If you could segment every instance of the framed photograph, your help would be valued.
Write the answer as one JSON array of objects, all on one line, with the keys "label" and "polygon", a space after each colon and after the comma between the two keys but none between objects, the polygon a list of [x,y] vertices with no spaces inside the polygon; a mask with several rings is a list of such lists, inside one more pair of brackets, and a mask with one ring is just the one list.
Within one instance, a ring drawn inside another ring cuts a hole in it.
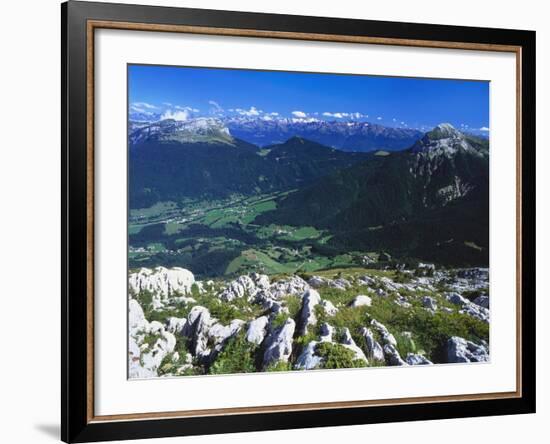
[{"label": "framed photograph", "polygon": [[282,429],[535,412],[535,32],[524,31],[68,1],[62,5],[62,254],[62,440],[75,442]]}]

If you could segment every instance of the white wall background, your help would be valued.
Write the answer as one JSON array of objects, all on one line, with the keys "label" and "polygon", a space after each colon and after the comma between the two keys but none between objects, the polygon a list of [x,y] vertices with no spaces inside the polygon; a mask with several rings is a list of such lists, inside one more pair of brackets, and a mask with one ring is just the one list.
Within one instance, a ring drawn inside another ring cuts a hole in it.
[{"label": "white wall background", "polygon": [[[60,254],[60,67],[59,52],[60,26],[59,0],[4,1],[0,31],[0,202],[1,206],[0,229],[0,340],[1,345],[0,374],[0,441],[7,443],[34,443],[54,442],[58,439],[60,400],[59,392]],[[543,2],[534,0],[481,2],[477,0],[463,0],[454,3],[435,0],[364,2],[342,0],[322,3],[317,0],[281,0],[262,4],[253,0],[165,0],[127,1],[119,2],[295,14],[525,29],[537,30],[537,165],[537,223],[538,385],[538,411],[536,415],[344,427],[156,440],[155,443],[255,443],[260,440],[265,444],[286,442],[347,443],[439,443],[489,442],[510,443],[531,438],[540,443],[548,433],[550,385],[547,378],[550,368],[546,341],[550,338],[550,324],[544,324],[550,305],[547,298],[546,270],[550,264],[546,251],[549,247],[550,203],[544,191],[550,191],[550,177],[544,167],[550,163],[548,131],[550,88],[545,80],[549,78],[550,41],[549,14]]]}]

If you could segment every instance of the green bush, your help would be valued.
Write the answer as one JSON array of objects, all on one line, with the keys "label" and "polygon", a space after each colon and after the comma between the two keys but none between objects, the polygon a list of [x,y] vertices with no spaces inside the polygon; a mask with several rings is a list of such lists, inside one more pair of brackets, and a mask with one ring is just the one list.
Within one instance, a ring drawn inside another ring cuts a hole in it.
[{"label": "green bush", "polygon": [[223,350],[219,353],[214,362],[210,365],[209,370],[210,375],[211,374],[251,373],[256,371],[255,360],[254,355],[255,347],[245,339],[245,334],[241,332],[229,339]]},{"label": "green bush", "polygon": [[340,344],[329,343],[327,342],[323,342],[316,345],[316,354],[325,359],[323,367],[328,369],[349,368],[365,367],[366,363],[361,360],[355,359],[355,353],[347,348]]},{"label": "green bush", "polygon": [[282,327],[286,322],[288,318],[289,318],[287,314],[281,312],[274,317],[271,322],[271,326],[274,330],[275,329]]},{"label": "green bush", "polygon": [[272,364],[268,366],[265,370],[267,372],[291,371],[292,369],[291,365],[289,362],[279,361],[277,362]]}]

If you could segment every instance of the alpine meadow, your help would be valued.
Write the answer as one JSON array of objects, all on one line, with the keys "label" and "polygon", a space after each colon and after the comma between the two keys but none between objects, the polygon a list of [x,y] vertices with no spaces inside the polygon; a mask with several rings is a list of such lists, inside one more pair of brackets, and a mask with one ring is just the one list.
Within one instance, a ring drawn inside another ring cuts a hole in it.
[{"label": "alpine meadow", "polygon": [[128,65],[128,378],[148,378],[281,371],[300,371],[391,366],[409,366],[489,362],[489,82],[480,81],[143,65]]}]

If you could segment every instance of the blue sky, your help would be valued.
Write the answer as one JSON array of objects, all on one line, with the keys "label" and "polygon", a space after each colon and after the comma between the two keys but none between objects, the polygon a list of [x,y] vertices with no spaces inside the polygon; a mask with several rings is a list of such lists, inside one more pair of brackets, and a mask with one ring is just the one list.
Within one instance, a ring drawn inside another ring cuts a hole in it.
[{"label": "blue sky", "polygon": [[311,119],[344,121],[349,120],[367,121],[387,126],[417,128],[427,130],[441,122],[448,122],[460,129],[475,131],[489,131],[489,83],[477,81],[407,78],[287,72],[155,66],[151,65],[128,65],[130,111],[158,114],[179,119],[202,116],[247,116],[268,119],[290,118],[306,120]]}]

